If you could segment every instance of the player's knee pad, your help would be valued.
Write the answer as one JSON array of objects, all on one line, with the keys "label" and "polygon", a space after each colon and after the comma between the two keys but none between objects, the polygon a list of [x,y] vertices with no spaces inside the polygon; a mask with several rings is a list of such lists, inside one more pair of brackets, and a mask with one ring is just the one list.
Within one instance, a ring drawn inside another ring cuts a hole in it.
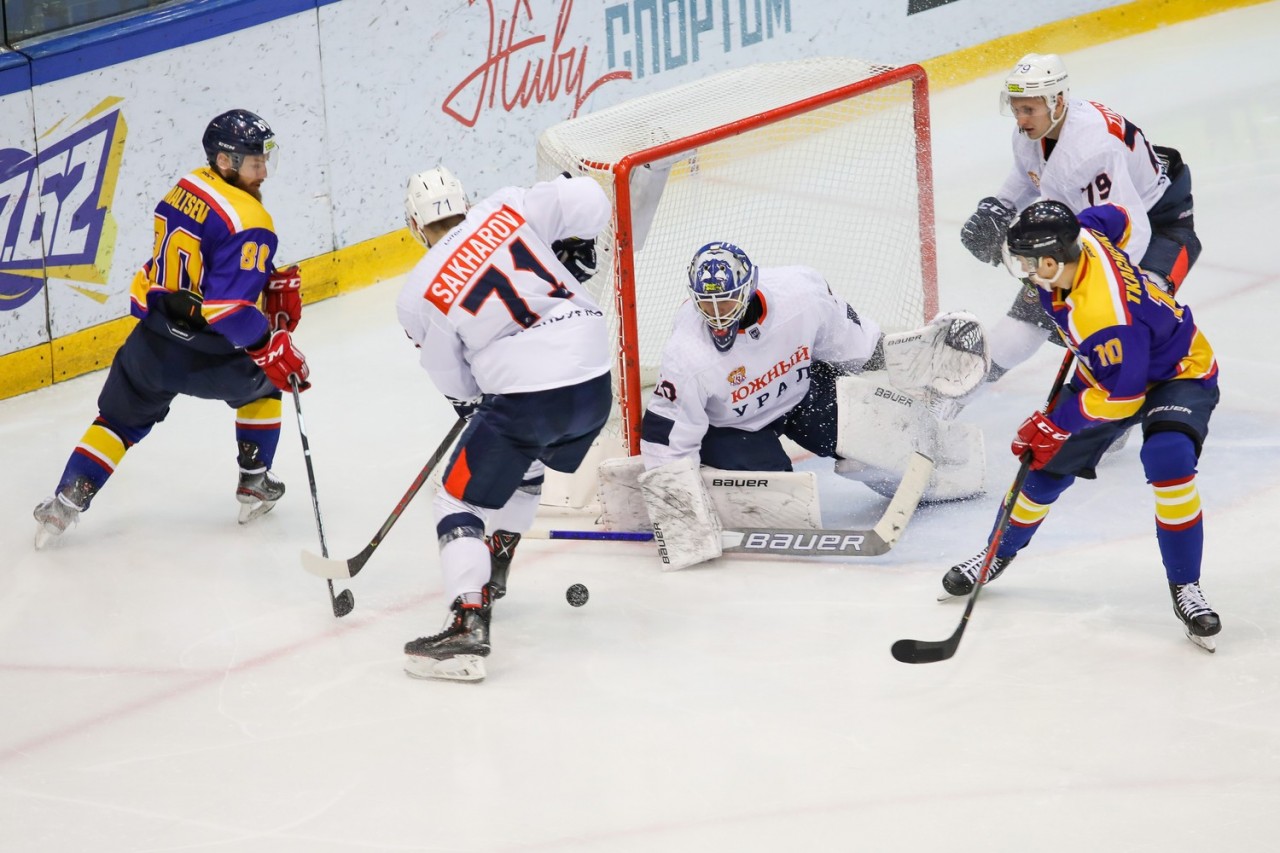
[{"label": "player's knee pad", "polygon": [[1193,476],[1196,472],[1197,455],[1195,441],[1188,435],[1178,430],[1161,430],[1146,436],[1140,454],[1145,474],[1148,482],[1164,482]]},{"label": "player's knee pad", "polygon": [[465,537],[483,540],[485,530],[487,511],[482,508],[466,503],[440,489],[436,495],[433,504],[437,522],[436,527],[438,540],[442,547],[452,540]]}]

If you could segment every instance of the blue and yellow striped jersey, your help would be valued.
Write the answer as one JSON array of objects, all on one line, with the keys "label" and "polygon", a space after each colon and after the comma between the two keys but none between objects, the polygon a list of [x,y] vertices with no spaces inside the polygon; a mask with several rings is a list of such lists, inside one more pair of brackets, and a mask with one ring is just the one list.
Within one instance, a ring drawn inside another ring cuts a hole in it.
[{"label": "blue and yellow striped jersey", "polygon": [[1170,380],[1198,381],[1213,386],[1217,381],[1217,363],[1212,347],[1196,325],[1190,309],[1147,280],[1116,243],[1129,231],[1128,213],[1121,208],[1104,204],[1079,213],[1081,253],[1074,279],[1065,287],[1039,291],[1042,305],[1053,318],[1069,348],[1076,354],[1078,367],[1071,383],[1079,392],[1074,405],[1056,408],[1053,418],[1059,427],[1070,432],[1129,417],[1139,410],[1151,385]]},{"label": "blue and yellow striped jersey", "polygon": [[201,311],[210,328],[240,347],[252,345],[265,335],[268,321],[256,306],[269,276],[278,241],[270,215],[255,197],[225,181],[209,167],[203,167],[182,178],[155,207],[153,255],[136,275],[131,288],[131,312],[140,319],[157,306],[155,300],[170,291],[190,290],[203,298]]}]

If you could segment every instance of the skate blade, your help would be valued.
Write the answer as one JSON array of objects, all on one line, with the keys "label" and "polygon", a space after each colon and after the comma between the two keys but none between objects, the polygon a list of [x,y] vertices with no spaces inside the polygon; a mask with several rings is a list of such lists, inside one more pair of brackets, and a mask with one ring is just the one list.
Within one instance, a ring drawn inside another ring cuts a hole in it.
[{"label": "skate blade", "polygon": [[60,536],[62,531],[52,530],[42,524],[39,524],[34,537],[34,545],[35,549],[39,550],[43,549],[46,545],[55,540]]},{"label": "skate blade", "polygon": [[936,600],[939,602],[946,602],[956,600],[962,600],[967,598],[969,594],[961,595],[954,595],[943,589],[937,596]]},{"label": "skate blade", "polygon": [[1214,637],[1202,637],[1193,634],[1188,630],[1186,633],[1187,638],[1194,644],[1209,653],[1216,653],[1216,643]]},{"label": "skate blade", "polygon": [[268,513],[275,505],[276,501],[262,501],[254,503],[242,503],[239,511],[238,524],[246,524]]},{"label": "skate blade", "polygon": [[487,675],[482,657],[474,655],[459,655],[441,660],[411,655],[406,655],[404,666],[406,673],[412,677],[423,679],[435,679],[474,682],[482,681]]}]

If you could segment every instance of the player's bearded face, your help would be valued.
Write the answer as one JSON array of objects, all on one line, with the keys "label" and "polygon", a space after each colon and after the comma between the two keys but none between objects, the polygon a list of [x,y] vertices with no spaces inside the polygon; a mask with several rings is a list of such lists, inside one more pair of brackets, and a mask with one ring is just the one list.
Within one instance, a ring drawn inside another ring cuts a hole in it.
[{"label": "player's bearded face", "polygon": [[261,185],[268,175],[268,159],[261,155],[245,155],[234,177],[234,184],[261,202]]}]

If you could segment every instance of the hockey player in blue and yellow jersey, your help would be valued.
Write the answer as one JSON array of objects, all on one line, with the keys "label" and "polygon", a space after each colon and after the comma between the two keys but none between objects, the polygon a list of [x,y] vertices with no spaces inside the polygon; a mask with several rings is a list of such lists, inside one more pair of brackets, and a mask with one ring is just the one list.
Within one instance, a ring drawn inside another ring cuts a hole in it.
[{"label": "hockey player in blue and yellow jersey", "polygon": [[262,205],[260,191],[276,146],[273,132],[264,120],[247,110],[233,110],[213,118],[202,137],[209,164],[183,177],[154,209],[154,252],[134,278],[131,295],[131,313],[140,320],[115,356],[98,401],[99,413],[71,454],[54,495],[36,507],[37,548],[61,533],[84,512],[128,451],[168,414],[170,403],[179,394],[224,401],[236,410],[236,432],[240,477],[237,492],[242,523],[267,512],[284,493],[284,485],[270,470],[279,436],[283,390],[309,388],[307,363],[290,338],[302,311],[297,266],[277,271],[273,263],[278,241],[270,215]]},{"label": "hockey player in blue and yellow jersey", "polygon": [[[1218,365],[1212,348],[1196,325],[1190,309],[1147,280],[1122,249],[1130,229],[1126,210],[1109,205],[1086,208],[1077,217],[1061,202],[1044,201],[1028,206],[1009,230],[1006,243],[1009,271],[1036,284],[1042,305],[1076,359],[1077,369],[1071,381],[1046,414],[1037,412],[1024,422],[1011,446],[1015,456],[1031,455],[1030,472],[1013,508],[1010,522],[988,571],[987,581],[995,579],[1030,541],[1054,502],[1079,476],[1091,480],[1103,452],[1130,427],[1142,426],[1141,462],[1155,495],[1156,535],[1175,609],[1191,641],[1212,652],[1221,621],[1205,600],[1199,584],[1203,544],[1203,525],[1196,483],[1197,463],[1218,398]],[[942,584],[949,596],[971,593],[986,552],[948,570]]]}]

